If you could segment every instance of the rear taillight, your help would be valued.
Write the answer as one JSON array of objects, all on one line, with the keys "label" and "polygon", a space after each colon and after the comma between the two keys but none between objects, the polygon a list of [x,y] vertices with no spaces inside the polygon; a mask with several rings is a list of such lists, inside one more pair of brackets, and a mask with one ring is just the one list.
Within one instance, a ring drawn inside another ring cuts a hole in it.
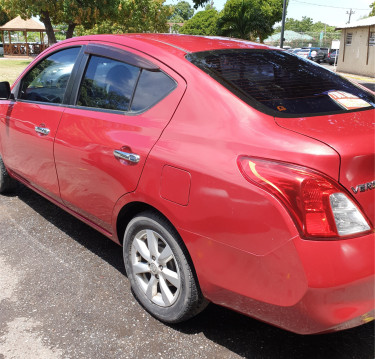
[{"label": "rear taillight", "polygon": [[331,178],[319,172],[300,166],[287,163],[250,157],[242,156],[238,158],[239,168],[246,179],[264,189],[279,199],[289,211],[297,225],[302,235],[306,238],[321,238],[332,239],[355,235],[369,231],[371,227],[359,208],[347,193],[345,189]]}]

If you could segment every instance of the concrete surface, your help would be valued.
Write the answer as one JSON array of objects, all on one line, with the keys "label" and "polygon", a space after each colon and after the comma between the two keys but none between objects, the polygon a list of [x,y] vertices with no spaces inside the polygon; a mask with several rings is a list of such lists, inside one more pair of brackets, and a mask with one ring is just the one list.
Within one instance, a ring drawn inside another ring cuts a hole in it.
[{"label": "concrete surface", "polygon": [[200,315],[186,323],[170,326],[160,323],[144,311],[133,298],[123,267],[121,248],[97,232],[66,213],[25,187],[20,186],[14,196],[0,196],[0,359],[150,358],[279,358],[312,358],[369,359],[374,357],[374,327],[373,322],[344,332],[313,336],[300,336],[276,328],[212,304]]}]

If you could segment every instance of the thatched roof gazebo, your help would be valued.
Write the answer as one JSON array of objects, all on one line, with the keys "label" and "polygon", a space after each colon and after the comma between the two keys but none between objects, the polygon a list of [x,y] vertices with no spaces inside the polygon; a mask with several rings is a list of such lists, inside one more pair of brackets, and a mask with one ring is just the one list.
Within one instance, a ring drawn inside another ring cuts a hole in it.
[{"label": "thatched roof gazebo", "polygon": [[[11,20],[4,25],[0,27],[4,49],[4,56],[27,56],[36,55],[40,53],[49,46],[44,43],[44,39],[43,33],[46,31],[45,26],[32,19],[23,20],[20,16],[18,16]],[[22,32],[24,35],[25,43],[12,43],[11,32]],[[27,38],[27,32],[39,32],[40,36],[40,43],[28,43]],[[9,42],[5,43],[5,34],[6,30],[8,33],[8,41]]]}]

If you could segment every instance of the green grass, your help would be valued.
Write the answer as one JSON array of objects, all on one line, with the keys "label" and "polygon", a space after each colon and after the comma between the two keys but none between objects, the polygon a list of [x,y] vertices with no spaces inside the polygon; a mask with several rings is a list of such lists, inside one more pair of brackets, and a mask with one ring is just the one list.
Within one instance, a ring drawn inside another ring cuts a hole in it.
[{"label": "green grass", "polygon": [[11,84],[15,81],[20,74],[26,67],[31,61],[32,60],[20,60],[4,59],[0,59],[0,81],[7,81]]}]

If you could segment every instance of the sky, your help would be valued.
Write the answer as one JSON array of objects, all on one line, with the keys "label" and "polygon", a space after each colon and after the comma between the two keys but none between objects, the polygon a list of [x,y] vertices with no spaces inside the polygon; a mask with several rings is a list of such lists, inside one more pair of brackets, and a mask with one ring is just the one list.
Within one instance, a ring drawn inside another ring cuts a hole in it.
[{"label": "sky", "polygon": [[[351,15],[351,23],[357,20],[361,17],[369,14],[370,10],[369,5],[375,0],[293,0],[289,0],[289,5],[287,11],[287,17],[301,20],[303,16],[306,16],[312,18],[314,22],[320,21],[329,25],[334,26],[342,25],[348,22],[349,16],[346,12],[349,12],[351,8],[355,13]],[[214,0],[214,5],[218,11],[223,9],[226,0]],[[177,4],[180,0],[167,0],[165,4]],[[194,3],[190,0],[186,0],[192,5]],[[203,10],[202,7],[197,10]]]}]

